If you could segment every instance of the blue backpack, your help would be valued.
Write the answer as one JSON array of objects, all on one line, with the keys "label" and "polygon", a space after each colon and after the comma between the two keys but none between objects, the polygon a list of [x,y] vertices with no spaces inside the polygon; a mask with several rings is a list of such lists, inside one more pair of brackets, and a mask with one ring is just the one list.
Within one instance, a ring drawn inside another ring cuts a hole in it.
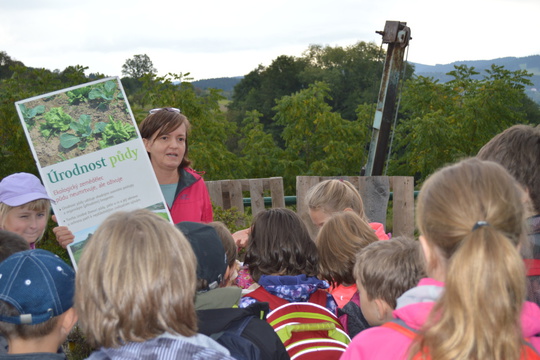
[{"label": "blue backpack", "polygon": [[259,360],[261,357],[261,352],[257,345],[248,339],[241,336],[244,330],[251,320],[255,318],[255,316],[248,316],[233,322],[223,331],[210,335],[210,337],[229,350],[232,357],[238,360]]}]

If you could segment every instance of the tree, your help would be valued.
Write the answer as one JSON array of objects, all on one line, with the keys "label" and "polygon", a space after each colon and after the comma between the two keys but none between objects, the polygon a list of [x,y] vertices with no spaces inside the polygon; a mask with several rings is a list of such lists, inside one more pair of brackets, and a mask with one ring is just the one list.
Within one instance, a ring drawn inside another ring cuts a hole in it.
[{"label": "tree", "polygon": [[321,82],[316,82],[306,89],[289,96],[285,96],[277,101],[275,121],[280,125],[284,126],[282,137],[285,143],[285,151],[283,165],[285,179],[287,190],[294,189],[296,175],[309,175],[330,176],[359,174],[361,168],[365,161],[365,147],[368,136],[366,124],[359,120],[353,121],[345,120],[327,104],[329,88],[328,84]]},{"label": "tree", "polygon": [[415,175],[420,182],[440,167],[464,157],[474,156],[484,144],[501,131],[517,123],[528,123],[530,118],[534,114],[524,92],[524,85],[530,85],[530,74],[522,70],[512,71],[493,65],[479,81],[472,78],[478,74],[473,67],[455,66],[455,70],[448,73],[454,79],[442,85],[431,78],[419,77],[407,82],[402,98],[400,114],[401,118],[396,129],[395,148],[389,167],[389,173],[396,175]]},{"label": "tree", "polygon": [[122,67],[122,74],[132,78],[139,79],[148,74],[154,75],[158,71],[154,68],[153,64],[148,55],[144,54],[140,54],[138,55],[134,55],[134,57],[126,60]]},{"label": "tree", "polygon": [[21,66],[25,66],[22,62],[14,60],[4,51],[0,51],[0,79],[5,79],[10,77],[13,73],[12,69],[10,68],[16,65]]},{"label": "tree", "polygon": [[261,114],[260,121],[264,126],[265,131],[272,133],[275,140],[279,141],[281,129],[275,122],[273,118],[275,114],[274,106],[276,105],[276,100],[286,95],[289,95],[306,87],[306,85],[300,80],[300,75],[306,65],[306,61],[292,56],[281,55],[272,61],[271,65],[267,67],[260,66],[251,72],[241,81],[235,87],[235,91],[230,108],[237,117],[233,120],[240,124],[248,111],[256,110]]},{"label": "tree", "polygon": [[271,134],[265,132],[263,126],[259,120],[262,114],[255,110],[247,113],[242,125],[242,137],[239,143],[241,149],[242,161],[242,166],[246,172],[249,178],[263,178],[272,177],[282,173],[280,165],[283,155],[283,150],[278,147]]},{"label": "tree", "polygon": [[8,79],[0,79],[0,178],[15,172],[28,172],[38,174],[36,164],[15,107],[14,102],[68,87],[81,84],[88,81],[84,73],[85,67],[79,66],[69,66],[64,71],[56,73],[42,68],[36,69],[26,67],[20,64],[15,63],[10,66],[11,75]]},{"label": "tree", "polygon": [[193,161],[193,165],[196,170],[205,172],[205,180],[211,180],[241,178],[244,174],[236,156],[227,149],[226,145],[229,135],[236,132],[236,124],[226,121],[225,117],[219,106],[219,101],[224,99],[219,90],[211,89],[205,97],[198,96],[192,84],[184,80],[187,74],[169,74],[160,78],[149,74],[144,75],[141,79],[143,85],[140,91],[130,96],[130,103],[138,123],[148,115],[148,109],[166,106],[179,108],[189,119],[191,126],[191,132],[189,136],[189,158]]}]

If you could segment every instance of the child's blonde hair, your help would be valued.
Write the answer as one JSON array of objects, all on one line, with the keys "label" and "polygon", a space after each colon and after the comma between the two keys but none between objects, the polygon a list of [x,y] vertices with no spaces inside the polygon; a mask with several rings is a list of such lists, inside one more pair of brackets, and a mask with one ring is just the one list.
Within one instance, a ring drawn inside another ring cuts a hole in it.
[{"label": "child's blonde hair", "polygon": [[362,199],[358,191],[350,182],[345,180],[332,179],[320,182],[309,189],[306,195],[306,202],[310,210],[321,210],[327,214],[331,214],[342,211],[348,208],[352,209],[357,214],[365,221],[367,222],[368,220],[365,213]]},{"label": "child's blonde hair", "polygon": [[422,349],[428,349],[431,359],[519,359],[523,342],[520,324],[520,316],[526,292],[525,267],[517,248],[525,237],[525,215],[522,200],[522,193],[515,181],[502,166],[492,162],[475,159],[469,159],[441,169],[427,179],[421,188],[417,204],[417,221],[420,232],[424,237],[430,253],[439,255],[428,258],[428,273],[436,266],[445,270],[445,291],[434,307],[418,342],[411,349],[410,356]]},{"label": "child's blonde hair", "polygon": [[327,220],[320,230],[316,239],[316,243],[319,254],[319,267],[321,277],[336,286],[342,284],[350,285],[355,283],[353,272],[354,265],[356,261],[356,254],[362,249],[372,243],[378,241],[378,239],[373,230],[367,222],[361,219],[359,215],[351,211],[343,211],[335,214]]},{"label": "child's blonde hair", "polygon": [[418,241],[405,237],[396,237],[389,240],[377,241],[365,247],[357,254],[354,269],[354,274],[357,284],[361,284],[369,300],[380,299],[384,300],[388,305],[395,309],[397,303],[397,299],[406,291],[417,285],[420,279],[425,276],[424,263]]},{"label": "child's blonde hair", "polygon": [[117,212],[108,217],[99,227],[89,240],[80,259],[76,281],[75,307],[78,311],[80,324],[90,344],[95,346],[116,347],[129,342],[142,342],[153,338],[166,332],[186,336],[193,336],[197,331],[197,321],[194,303],[196,280],[196,259],[190,244],[181,232],[170,223],[149,211],[144,209],[128,212]]}]

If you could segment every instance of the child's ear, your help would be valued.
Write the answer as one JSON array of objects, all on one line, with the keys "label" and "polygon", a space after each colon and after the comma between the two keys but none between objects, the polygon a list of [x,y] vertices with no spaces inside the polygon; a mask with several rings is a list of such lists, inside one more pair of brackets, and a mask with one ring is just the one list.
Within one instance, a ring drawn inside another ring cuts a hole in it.
[{"label": "child's ear", "polygon": [[78,319],[78,315],[73,307],[69,309],[63,314],[62,313],[61,327],[61,331],[62,335],[67,336],[74,326]]},{"label": "child's ear", "polygon": [[220,285],[220,287],[224,287],[228,286],[228,284],[230,277],[232,271],[230,266],[227,266],[226,269],[223,280],[222,281]]},{"label": "child's ear", "polygon": [[424,258],[425,264],[426,264],[426,268],[428,268],[432,265],[433,265],[432,253],[432,249],[423,235],[419,235],[419,240]]},{"label": "child's ear", "polygon": [[393,317],[392,313],[394,309],[384,300],[379,298],[373,299],[376,306],[377,312],[378,321],[379,320],[381,325],[386,322],[392,319]]},{"label": "child's ear", "polygon": [[349,211],[353,211],[353,209],[348,207],[343,210],[344,212]]}]

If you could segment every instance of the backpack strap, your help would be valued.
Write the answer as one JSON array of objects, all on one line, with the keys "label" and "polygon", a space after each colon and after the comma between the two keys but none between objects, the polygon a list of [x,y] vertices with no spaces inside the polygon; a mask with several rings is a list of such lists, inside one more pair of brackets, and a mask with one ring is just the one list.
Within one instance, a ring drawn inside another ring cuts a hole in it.
[{"label": "backpack strap", "polygon": [[524,346],[526,347],[525,351],[526,355],[526,359],[540,359],[540,354],[532,344],[530,341],[530,338],[525,338],[524,341]]},{"label": "backpack strap", "polygon": [[270,310],[274,310],[280,306],[290,303],[289,302],[281,298],[270,293],[263,287],[259,286],[258,288],[243,296],[252,298],[260,302],[265,302],[269,303]]},{"label": "backpack strap", "polygon": [[[399,319],[394,319],[382,325],[382,326],[396,331],[414,340],[418,332],[414,329],[406,324],[403,320]],[[540,359],[540,355],[531,343],[529,338],[524,338],[525,355],[525,359]],[[414,359],[418,358],[418,354],[413,358]]]},{"label": "backpack strap", "polygon": [[389,328],[402,334],[412,339],[416,338],[417,332],[417,331],[406,324],[403,320],[395,318],[390,321],[383,324],[382,326],[388,328]]},{"label": "backpack strap", "polygon": [[[281,306],[289,303],[289,301],[272,294],[263,287],[259,286],[258,288],[245,295],[246,297],[250,297],[258,301],[263,302],[268,302],[271,311]],[[326,308],[327,300],[327,292],[319,289],[310,295],[309,302],[322,306]]]},{"label": "backpack strap", "polygon": [[319,305],[326,308],[327,301],[328,297],[328,293],[323,290],[319,289],[312,293],[309,299],[309,302],[312,303]]},{"label": "backpack strap", "polygon": [[247,326],[255,316],[251,315],[247,316],[243,317],[245,318],[238,319],[230,323],[224,330],[210,335],[211,338],[217,341],[226,331],[232,330],[231,333],[235,336],[240,337],[243,332]]},{"label": "backpack strap", "polygon": [[527,276],[540,276],[540,259],[524,259],[527,271]]}]

